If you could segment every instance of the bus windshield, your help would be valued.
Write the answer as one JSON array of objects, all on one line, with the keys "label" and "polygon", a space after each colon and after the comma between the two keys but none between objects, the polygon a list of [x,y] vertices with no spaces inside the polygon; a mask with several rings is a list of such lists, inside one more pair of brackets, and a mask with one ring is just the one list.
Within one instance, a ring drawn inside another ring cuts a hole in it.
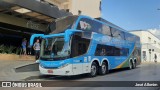
[{"label": "bus windshield", "polygon": [[69,45],[67,42],[66,44],[63,37],[53,37],[55,38],[51,38],[43,39],[42,41],[41,48],[41,52],[40,57],[43,59],[59,59],[64,58],[68,56],[69,56]]},{"label": "bus windshield", "polygon": [[55,29],[51,32],[54,33],[61,33],[65,31],[67,29],[72,29],[74,26],[75,21],[77,20],[78,16],[69,16],[65,17],[59,18],[55,20]]}]

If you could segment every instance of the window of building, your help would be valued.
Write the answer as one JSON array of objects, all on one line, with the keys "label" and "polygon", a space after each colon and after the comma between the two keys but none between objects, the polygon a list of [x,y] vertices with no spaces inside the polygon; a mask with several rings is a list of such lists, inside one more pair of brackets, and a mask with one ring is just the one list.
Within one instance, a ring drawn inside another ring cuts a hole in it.
[{"label": "window of building", "polygon": [[154,44],[156,44],[156,41],[154,41]]},{"label": "window of building", "polygon": [[146,55],[146,51],[143,51],[142,55],[143,53],[143,60],[145,60],[145,62],[147,58]]},{"label": "window of building", "polygon": [[66,9],[66,12],[69,12],[69,9]]},{"label": "window of building", "polygon": [[80,10],[78,10],[78,15],[81,15],[82,13],[82,11]]},{"label": "window of building", "polygon": [[129,49],[127,48],[122,48],[113,46],[105,45],[98,44],[95,52],[95,56],[128,56],[129,53]]},{"label": "window of building", "polygon": [[152,38],[148,37],[148,42],[151,43],[151,39]]}]

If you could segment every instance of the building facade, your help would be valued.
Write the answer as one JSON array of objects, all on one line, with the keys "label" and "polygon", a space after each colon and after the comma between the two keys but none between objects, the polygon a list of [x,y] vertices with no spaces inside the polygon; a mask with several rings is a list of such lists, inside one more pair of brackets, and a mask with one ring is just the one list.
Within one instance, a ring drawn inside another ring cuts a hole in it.
[{"label": "building facade", "polygon": [[140,39],[142,47],[141,54],[142,52],[141,56],[142,54],[142,59],[140,60],[145,61],[154,62],[155,58],[155,54],[157,57],[157,61],[160,62],[160,39],[149,31],[147,30],[134,30],[136,31],[131,31],[131,33],[136,35],[140,37]]},{"label": "building facade", "polygon": [[58,6],[59,9],[62,9],[72,13],[74,15],[78,15],[80,14],[89,16],[93,18],[96,18],[101,16],[101,0],[44,0],[57,6]]},{"label": "building facade", "polygon": [[0,0],[0,45],[3,45],[21,47],[21,43],[24,37],[25,38],[28,40],[29,40],[31,35],[37,33],[44,33],[49,32],[48,27],[49,24],[57,18],[59,18],[65,16],[72,15],[71,13],[64,11],[60,10],[57,6],[41,0]]}]

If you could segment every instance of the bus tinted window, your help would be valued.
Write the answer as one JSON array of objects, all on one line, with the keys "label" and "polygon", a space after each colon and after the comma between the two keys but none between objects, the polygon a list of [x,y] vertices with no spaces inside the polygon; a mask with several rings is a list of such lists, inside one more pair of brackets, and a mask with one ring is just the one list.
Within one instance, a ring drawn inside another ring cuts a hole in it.
[{"label": "bus tinted window", "polygon": [[71,51],[72,53],[71,57],[74,57],[82,55],[86,53],[88,49],[90,42],[90,40],[85,38],[81,38],[81,36],[75,35],[74,35],[72,39],[72,44],[71,44],[72,46]]},{"label": "bus tinted window", "polygon": [[111,28],[111,32],[113,37],[120,39],[125,40],[124,33],[124,32],[119,30],[115,28]]},{"label": "bus tinted window", "polygon": [[126,40],[133,42],[139,41],[139,38],[136,36],[129,33],[125,33],[125,36]]},{"label": "bus tinted window", "polygon": [[96,49],[95,56],[128,56],[129,52],[129,49],[127,48],[122,48],[113,46],[105,45],[98,44]]},{"label": "bus tinted window", "polygon": [[101,31],[99,31],[103,34],[111,36],[110,27],[103,24],[102,23]]},{"label": "bus tinted window", "polygon": [[66,29],[72,29],[74,26],[75,21],[77,20],[77,16],[68,16],[66,17],[62,17],[57,19],[49,25],[49,30],[50,28],[51,33],[60,33],[65,32]]},{"label": "bus tinted window", "polygon": [[82,30],[88,31],[95,32],[107,35],[111,36],[110,27],[97,21],[85,18],[82,18],[79,22],[77,29]]}]

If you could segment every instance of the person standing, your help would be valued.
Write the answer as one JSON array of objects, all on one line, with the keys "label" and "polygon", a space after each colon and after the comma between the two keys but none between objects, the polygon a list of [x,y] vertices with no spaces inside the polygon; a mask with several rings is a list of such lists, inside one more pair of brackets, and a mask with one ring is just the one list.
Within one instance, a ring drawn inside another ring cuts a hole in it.
[{"label": "person standing", "polygon": [[31,48],[29,41],[27,44],[28,44],[27,47],[27,54],[30,55],[31,55],[32,50],[32,46]]},{"label": "person standing", "polygon": [[37,39],[33,46],[33,48],[35,51],[35,58],[36,60],[39,59],[40,53],[40,44],[39,39]]},{"label": "person standing", "polygon": [[155,53],[154,60],[155,58],[155,63],[157,63],[157,55]]},{"label": "person standing", "polygon": [[102,48],[100,55],[103,56],[107,55],[106,54],[106,52],[105,48]]},{"label": "person standing", "polygon": [[26,48],[27,40],[24,38],[21,45],[22,45],[22,55],[26,55]]}]

